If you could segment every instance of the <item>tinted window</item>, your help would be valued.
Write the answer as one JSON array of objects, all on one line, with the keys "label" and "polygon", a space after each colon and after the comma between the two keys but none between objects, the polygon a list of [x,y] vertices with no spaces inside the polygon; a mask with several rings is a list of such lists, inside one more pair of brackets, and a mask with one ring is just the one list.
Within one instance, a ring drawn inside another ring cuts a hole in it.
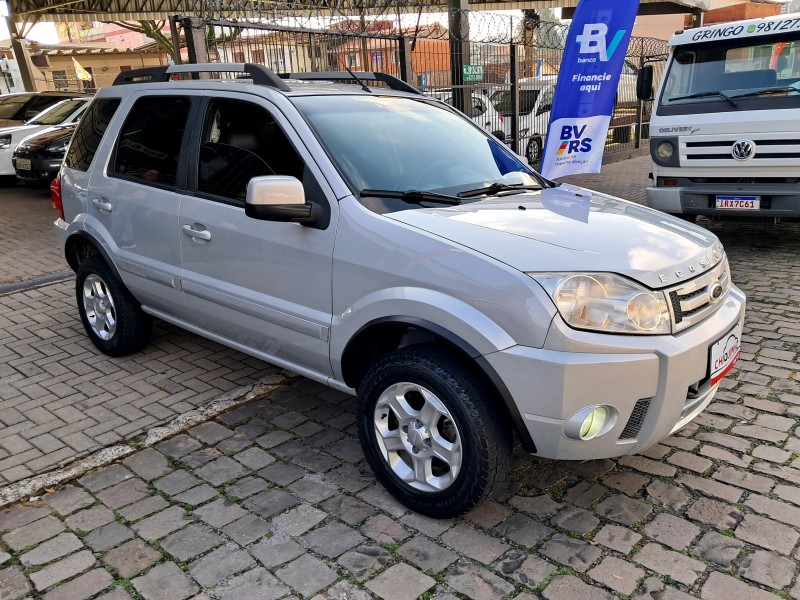
[{"label": "tinted window", "polygon": [[33,124],[54,125],[63,123],[79,108],[86,103],[82,100],[67,100],[59,103],[43,111],[37,115],[31,123]]},{"label": "tinted window", "polygon": [[182,142],[190,106],[189,100],[185,98],[163,97],[150,97],[138,100],[129,113],[120,133],[115,154],[115,158],[111,174],[129,179],[160,185],[175,186]]},{"label": "tinted window", "polygon": [[261,107],[245,102],[224,100],[211,102],[207,112],[201,144],[198,177],[198,191],[241,202],[245,201],[247,182],[254,177],[269,175],[290,175],[303,180],[303,163],[281,129],[269,113]]},{"label": "tinted window", "polygon": [[65,166],[82,171],[87,171],[96,152],[103,135],[109,123],[120,103],[119,99],[112,98],[108,99],[97,99],[93,101],[85,113],[77,128],[65,159]]},{"label": "tinted window", "polygon": [[30,98],[30,96],[12,96],[0,99],[0,118],[16,118],[17,113],[21,110]]}]

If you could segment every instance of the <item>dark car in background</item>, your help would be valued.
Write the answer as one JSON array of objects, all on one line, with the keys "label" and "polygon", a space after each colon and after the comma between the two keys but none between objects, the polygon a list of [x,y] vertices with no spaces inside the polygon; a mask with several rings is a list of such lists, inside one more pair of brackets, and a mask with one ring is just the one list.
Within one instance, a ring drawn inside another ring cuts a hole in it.
[{"label": "dark car in background", "polygon": [[14,152],[12,161],[18,179],[26,183],[47,185],[55,178],[61,166],[70,140],[75,130],[77,123],[55,126],[23,139],[19,144]]}]

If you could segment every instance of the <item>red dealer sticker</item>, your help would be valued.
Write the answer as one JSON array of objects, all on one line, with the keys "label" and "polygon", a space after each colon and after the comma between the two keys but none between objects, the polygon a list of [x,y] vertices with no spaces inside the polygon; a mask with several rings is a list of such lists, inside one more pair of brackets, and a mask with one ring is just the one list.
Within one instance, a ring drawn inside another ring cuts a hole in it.
[{"label": "red dealer sticker", "polygon": [[710,352],[710,362],[711,384],[715,385],[726,375],[730,372],[740,355],[740,347],[742,331],[742,327],[739,322],[731,330],[711,347]]}]

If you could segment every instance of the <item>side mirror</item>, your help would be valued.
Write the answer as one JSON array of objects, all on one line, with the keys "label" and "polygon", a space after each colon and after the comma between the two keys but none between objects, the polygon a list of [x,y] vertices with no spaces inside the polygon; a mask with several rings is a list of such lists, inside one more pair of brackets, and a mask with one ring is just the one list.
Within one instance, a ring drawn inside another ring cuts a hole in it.
[{"label": "side mirror", "polygon": [[314,205],[306,203],[303,185],[297,178],[289,176],[262,176],[253,178],[248,182],[246,193],[245,212],[248,217],[261,220],[280,222],[294,222],[306,225],[314,225],[320,216]]},{"label": "side mirror", "polygon": [[637,99],[644,101],[649,100],[653,98],[653,84],[654,70],[652,65],[646,65],[639,70],[637,77],[636,89]]}]

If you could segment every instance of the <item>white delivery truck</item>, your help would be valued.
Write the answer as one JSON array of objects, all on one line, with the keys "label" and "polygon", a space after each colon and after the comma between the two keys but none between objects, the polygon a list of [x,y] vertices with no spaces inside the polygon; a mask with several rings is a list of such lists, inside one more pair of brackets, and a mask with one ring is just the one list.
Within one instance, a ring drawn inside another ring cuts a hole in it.
[{"label": "white delivery truck", "polygon": [[[671,50],[665,73],[656,95],[650,125],[650,146],[653,186],[647,189],[648,206],[692,220],[698,215],[714,217],[762,217],[776,220],[800,217],[800,17],[799,13],[707,26],[676,33],[670,41]],[[652,92],[652,67],[641,70],[637,91],[640,98],[648,98]]]}]

